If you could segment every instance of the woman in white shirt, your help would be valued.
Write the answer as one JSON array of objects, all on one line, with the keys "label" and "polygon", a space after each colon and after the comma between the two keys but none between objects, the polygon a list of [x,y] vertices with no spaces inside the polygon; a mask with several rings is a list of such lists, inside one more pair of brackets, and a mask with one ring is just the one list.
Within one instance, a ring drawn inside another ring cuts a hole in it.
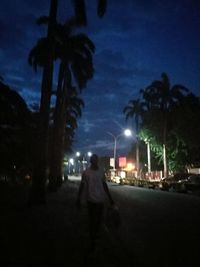
[{"label": "woman in white shirt", "polygon": [[91,244],[91,249],[95,249],[95,241],[97,238],[100,226],[102,222],[103,213],[104,207],[104,203],[107,196],[111,205],[114,205],[114,202],[109,191],[106,181],[104,172],[99,169],[98,162],[98,156],[95,154],[93,154],[90,159],[90,163],[91,163],[90,167],[85,170],[82,175],[81,183],[79,188],[77,202],[79,208],[81,204],[81,196],[84,191],[87,203],[88,211],[89,224],[89,228]]}]

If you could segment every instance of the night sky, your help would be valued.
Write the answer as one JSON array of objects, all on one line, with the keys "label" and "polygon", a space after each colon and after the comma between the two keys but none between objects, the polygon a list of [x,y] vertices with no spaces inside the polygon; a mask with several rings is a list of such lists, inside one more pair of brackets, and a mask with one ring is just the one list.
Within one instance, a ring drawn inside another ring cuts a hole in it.
[{"label": "night sky", "polygon": [[[96,15],[96,0],[87,0],[88,14],[88,29],[81,28],[78,32],[87,32],[95,44],[96,50],[94,57],[95,75],[81,95],[85,103],[82,117],[79,121],[79,127],[75,134],[74,151],[86,152],[90,151],[104,155],[113,155],[113,139],[107,133],[108,131],[116,135],[120,134],[125,127],[130,126],[134,129],[133,122],[127,124],[122,110],[127,105],[129,100],[139,96],[139,90],[149,85],[153,80],[160,79],[162,72],[167,72],[172,84],[182,84],[199,96],[200,77],[200,0],[108,0],[108,8],[104,19],[99,19]],[[0,75],[11,88],[17,90],[30,105],[39,103],[40,95],[41,69],[36,74],[28,64],[27,59],[30,49],[35,45],[38,38],[46,35],[46,26],[36,26],[35,20],[40,16],[48,15],[49,0],[1,0],[0,13]],[[63,22],[72,15],[71,0],[59,0],[58,20]],[[123,155],[128,151],[135,136],[128,140],[124,137],[120,138],[117,146],[119,155]],[[56,75],[53,84],[56,86]]]}]

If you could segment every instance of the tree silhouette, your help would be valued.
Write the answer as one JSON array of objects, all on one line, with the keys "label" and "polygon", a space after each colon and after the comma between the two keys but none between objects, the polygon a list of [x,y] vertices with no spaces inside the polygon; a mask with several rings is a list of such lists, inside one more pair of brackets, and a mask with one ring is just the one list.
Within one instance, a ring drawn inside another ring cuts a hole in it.
[{"label": "tree silhouette", "polygon": [[126,116],[126,120],[130,119],[128,118],[132,118],[135,120],[136,138],[136,161],[137,177],[139,177],[140,167],[140,163],[139,142],[139,138],[140,120],[144,111],[144,105],[139,98],[135,100],[130,100],[128,104],[124,109],[123,112],[124,112]]},{"label": "tree silhouette", "polygon": [[146,89],[141,91],[144,100],[148,108],[148,112],[151,116],[152,119],[154,114],[154,118],[153,120],[160,128],[160,132],[162,136],[163,155],[164,173],[165,176],[168,176],[167,153],[167,143],[168,139],[167,136],[169,131],[170,125],[170,117],[169,115],[171,110],[183,99],[185,95],[188,91],[188,89],[181,85],[177,85],[171,86],[170,81],[166,73],[162,73],[161,80],[157,80],[152,82]]},{"label": "tree silhouette", "polygon": [[55,191],[62,183],[62,179],[64,175],[63,171],[63,167],[64,151],[68,151],[71,150],[71,146],[73,139],[74,135],[74,131],[77,127],[77,119],[81,116],[82,112],[81,110],[84,105],[83,101],[78,96],[77,92],[74,88],[68,89],[70,92],[70,96],[67,97],[65,102],[62,106],[64,110],[59,109],[59,111],[56,115],[52,129],[52,144],[50,148],[51,154],[50,164],[49,185],[49,190]]},{"label": "tree silhouette", "polygon": [[[78,34],[73,31],[76,25],[74,22],[74,17],[63,24],[56,23],[55,31],[54,60],[60,59],[58,79],[56,95],[56,105],[54,110],[52,140],[51,144],[53,147],[50,167],[50,186],[53,190],[57,180],[62,181],[62,173],[61,168],[63,160],[63,151],[64,143],[65,125],[67,122],[67,110],[70,106],[70,100],[75,100],[75,91],[72,85],[72,79],[76,84],[80,92],[86,85],[88,80],[92,78],[94,72],[92,54],[94,53],[95,47],[91,40],[84,34]],[[36,45],[31,51],[29,57],[29,62],[37,71],[37,66],[43,66],[46,59],[46,51],[48,47],[48,38],[41,38]],[[42,17],[39,21],[43,23],[48,23],[48,18]],[[51,182],[52,180],[53,186],[51,186]],[[76,103],[81,103],[80,101]]]},{"label": "tree silhouette", "polygon": [[[84,0],[73,0],[73,7],[74,5],[75,14],[78,25],[87,25],[87,18],[85,2],[88,2]],[[97,4],[97,13],[99,17],[103,17],[106,11],[107,4],[107,0],[96,0]]]},{"label": "tree silhouette", "polygon": [[1,157],[0,165],[1,175],[4,174],[4,175],[13,177],[14,173],[19,174],[19,170],[24,169],[31,171],[32,167],[33,157],[33,152],[32,144],[34,133],[35,126],[32,114],[26,104],[24,100],[19,94],[4,83],[0,81],[0,159]]},{"label": "tree silhouette", "polygon": [[[38,158],[35,163],[35,167],[33,177],[33,183],[32,190],[30,196],[30,204],[40,204],[45,203],[45,187],[48,162],[48,147],[49,125],[50,107],[52,90],[53,68],[53,64],[55,48],[55,42],[54,36],[57,18],[58,0],[51,0],[50,5],[49,18],[47,34],[47,41],[48,45],[47,56],[43,70],[42,84],[41,87],[40,114],[40,120],[38,126]],[[77,0],[73,0],[74,7],[76,16],[76,23],[80,25],[87,25],[84,22],[83,15],[85,12],[85,1]],[[103,0],[98,0],[98,14],[100,17],[104,14],[107,1]]]}]

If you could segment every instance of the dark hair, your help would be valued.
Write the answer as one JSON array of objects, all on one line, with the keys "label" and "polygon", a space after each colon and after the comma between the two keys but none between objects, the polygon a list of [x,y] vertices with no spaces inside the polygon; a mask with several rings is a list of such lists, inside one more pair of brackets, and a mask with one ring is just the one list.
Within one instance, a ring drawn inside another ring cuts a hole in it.
[{"label": "dark hair", "polygon": [[98,160],[98,155],[96,154],[92,154],[92,156],[90,158],[90,162],[94,161],[92,160],[94,159]]}]

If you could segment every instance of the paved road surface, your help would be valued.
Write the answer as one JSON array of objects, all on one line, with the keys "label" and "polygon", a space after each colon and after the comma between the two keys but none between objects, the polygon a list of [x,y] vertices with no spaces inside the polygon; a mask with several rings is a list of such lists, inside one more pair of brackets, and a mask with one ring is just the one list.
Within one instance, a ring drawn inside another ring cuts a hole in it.
[{"label": "paved road surface", "polygon": [[[123,240],[123,246],[128,248],[128,255],[134,255],[136,262],[140,265],[144,266],[199,266],[200,229],[200,198],[194,196],[169,192],[164,192],[156,190],[152,190],[141,188],[126,186],[121,186],[111,185],[111,189],[118,203],[122,217],[123,223],[121,231],[121,237]],[[199,263],[196,265],[196,259]]]},{"label": "paved road surface", "polygon": [[[109,185],[114,198],[119,208],[122,220],[122,224],[120,228],[103,228],[102,233],[98,242],[95,254],[90,254],[88,250],[88,240],[87,213],[84,207],[80,212],[76,208],[75,203],[79,181],[73,180],[64,184],[57,193],[47,194],[47,205],[29,208],[26,206],[27,190],[5,189],[0,192],[0,235],[1,245],[0,266],[52,266],[73,267],[86,266],[117,267],[128,266],[141,267],[152,266],[157,267],[186,266],[190,267],[199,266],[200,220],[200,197],[191,196],[180,194],[112,184]],[[197,265],[194,260],[198,260]]]}]

